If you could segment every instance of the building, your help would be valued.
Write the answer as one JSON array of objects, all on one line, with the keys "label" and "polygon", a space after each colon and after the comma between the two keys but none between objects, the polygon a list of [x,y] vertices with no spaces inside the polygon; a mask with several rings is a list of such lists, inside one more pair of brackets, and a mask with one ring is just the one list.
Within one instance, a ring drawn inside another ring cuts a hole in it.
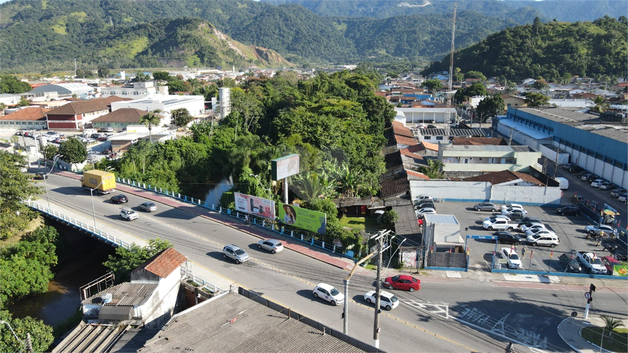
[{"label": "building", "polygon": [[0,117],[0,128],[5,129],[41,130],[46,128],[46,113],[48,109],[43,108],[36,106],[38,107],[29,107],[23,108],[9,114]]},{"label": "building", "polygon": [[225,118],[230,114],[231,110],[230,88],[226,87],[221,87],[223,88],[219,88],[219,95],[220,119],[224,119]]},{"label": "building", "polygon": [[138,125],[140,118],[148,113],[147,111],[130,108],[122,108],[99,117],[92,121],[92,128],[95,129],[111,128],[115,131],[121,131],[126,130],[127,126],[132,125]]},{"label": "building", "polygon": [[94,99],[92,100],[76,101],[70,102],[57,108],[51,110],[47,112],[46,117],[47,129],[69,130],[82,130],[86,124],[91,124],[91,121],[110,112],[107,102],[99,99]]},{"label": "building", "polygon": [[198,116],[203,115],[205,111],[204,102],[204,97],[201,95],[180,96],[176,95],[156,95],[152,97],[127,101],[112,102],[111,109],[113,111],[124,108],[129,108],[147,111],[152,111],[159,110],[163,112],[169,113],[173,110],[184,108],[193,116]]},{"label": "building", "polygon": [[441,144],[439,147],[439,153],[438,158],[443,164],[443,171],[446,177],[459,177],[472,176],[488,172],[505,170],[520,171],[524,171],[528,170],[533,166],[539,170],[538,161],[542,154],[533,150],[527,146],[481,145],[465,145]]},{"label": "building", "polygon": [[146,82],[134,82],[119,86],[101,87],[98,89],[100,92],[102,97],[114,96],[125,97],[129,97],[133,99],[151,98],[156,95],[168,95],[168,86],[156,86],[154,81],[148,81]]},{"label": "building", "polygon": [[443,123],[450,124],[456,121],[457,113],[454,107],[446,108],[447,107],[436,108],[412,107],[410,108],[394,108],[398,116],[402,115],[405,119],[405,124],[420,124]]},{"label": "building", "polygon": [[443,143],[447,143],[455,138],[477,138],[490,136],[492,132],[488,129],[478,128],[452,128],[448,129],[438,128],[417,128],[413,130],[416,137],[420,142],[426,142],[436,144]]},{"label": "building", "polygon": [[570,161],[591,172],[624,188],[628,188],[628,126],[625,120],[621,116],[600,116],[579,111],[575,109],[559,108],[509,108],[506,116],[499,119],[493,123],[498,132],[519,143],[527,144],[537,151],[543,151],[542,144],[549,144],[569,154]]},{"label": "building", "polygon": [[45,95],[50,92],[55,92],[58,97],[61,98],[77,97],[91,93],[94,91],[94,88],[88,85],[81,83],[59,83],[57,84],[52,84],[42,85],[31,90],[28,94],[35,97]]},{"label": "building", "polygon": [[5,106],[14,106],[18,105],[21,99],[21,96],[16,94],[0,94],[0,104],[2,104]]}]

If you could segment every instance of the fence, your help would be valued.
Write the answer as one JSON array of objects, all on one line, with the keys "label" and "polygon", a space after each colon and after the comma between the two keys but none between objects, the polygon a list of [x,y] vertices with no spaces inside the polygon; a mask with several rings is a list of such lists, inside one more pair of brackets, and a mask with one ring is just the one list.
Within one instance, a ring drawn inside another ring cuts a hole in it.
[{"label": "fence", "polygon": [[95,228],[94,227],[58,212],[44,207],[31,201],[24,202],[31,208],[43,213],[49,217],[53,218],[60,222],[73,227],[74,228],[84,232],[93,237],[111,245],[118,247],[118,246],[129,249],[130,244],[114,237],[111,235]]},{"label": "fence", "polygon": [[167,190],[142,183],[123,178],[117,178],[117,182],[157,193],[163,195],[174,198],[180,201],[193,204],[213,211],[225,215],[232,217],[244,222],[249,221],[252,225],[257,226],[308,244],[347,258],[353,258],[345,254],[342,248],[323,240],[316,239],[316,234],[289,226],[282,225],[273,220],[270,220],[219,206],[214,205],[210,205],[206,202],[198,198],[194,198]]}]

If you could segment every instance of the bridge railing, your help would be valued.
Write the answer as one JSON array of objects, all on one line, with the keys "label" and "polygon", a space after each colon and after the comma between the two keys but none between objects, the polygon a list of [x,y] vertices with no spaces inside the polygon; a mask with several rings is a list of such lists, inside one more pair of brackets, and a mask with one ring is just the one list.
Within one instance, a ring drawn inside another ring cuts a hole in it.
[{"label": "bridge railing", "polygon": [[60,222],[71,226],[84,232],[93,237],[115,246],[128,249],[131,245],[129,243],[117,238],[110,234],[95,228],[94,227],[69,216],[43,206],[31,201],[24,201],[29,207],[42,213]]}]

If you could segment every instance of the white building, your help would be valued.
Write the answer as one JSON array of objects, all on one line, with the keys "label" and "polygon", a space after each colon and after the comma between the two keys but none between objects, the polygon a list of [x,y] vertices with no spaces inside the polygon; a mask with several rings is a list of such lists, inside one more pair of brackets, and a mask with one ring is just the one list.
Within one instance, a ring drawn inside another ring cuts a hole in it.
[{"label": "white building", "polygon": [[137,99],[153,97],[157,95],[168,95],[168,86],[156,86],[154,81],[148,81],[146,82],[135,82],[121,86],[101,87],[98,89],[103,97],[114,96],[125,97]]},{"label": "white building", "polygon": [[204,104],[204,96],[200,95],[181,96],[175,95],[156,95],[152,97],[127,101],[112,102],[111,107],[112,111],[123,108],[130,108],[148,111],[152,111],[159,110],[163,112],[169,113],[173,110],[183,108],[187,109],[191,116],[197,116],[203,115],[205,111]]},{"label": "white building", "polygon": [[414,107],[410,108],[394,108],[398,116],[402,115],[405,116],[405,124],[420,124],[443,123],[449,124],[455,122],[457,114],[455,108],[433,108]]}]

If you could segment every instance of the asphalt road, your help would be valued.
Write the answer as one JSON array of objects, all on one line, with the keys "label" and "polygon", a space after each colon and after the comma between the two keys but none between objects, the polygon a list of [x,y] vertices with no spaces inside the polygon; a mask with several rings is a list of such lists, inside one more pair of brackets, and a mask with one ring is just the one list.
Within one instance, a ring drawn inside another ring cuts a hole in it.
[{"label": "asphalt road", "polygon": [[[553,351],[569,351],[556,332],[556,325],[574,310],[582,311],[584,304],[583,287],[520,282],[486,281],[479,271],[477,280],[451,279],[421,274],[422,290],[413,293],[394,291],[402,304],[391,312],[382,311],[381,320],[380,349],[392,352],[450,352],[473,351],[491,352],[503,350],[510,339],[538,349]],[[145,239],[162,238],[174,244],[175,248],[190,259],[272,300],[328,325],[342,332],[342,307],[335,307],[312,297],[311,289],[319,282],[326,282],[343,291],[342,280],[347,275],[345,271],[289,250],[273,255],[256,249],[258,238],[185,211],[158,204],[158,211],[150,214],[139,212],[140,218],[132,222],[123,221],[119,215],[119,205],[111,204],[107,196],[94,196],[94,207],[98,228],[114,227]],[[363,293],[374,288],[375,274],[369,275],[356,274],[352,279],[349,294],[349,335],[370,344],[373,343],[373,307],[363,302]],[[85,214],[92,214],[92,204],[89,194],[81,189],[77,180],[51,175],[47,183],[51,202]],[[628,293],[622,281],[614,286],[619,288],[605,288],[598,290],[591,312],[627,316]],[[234,243],[245,249],[251,257],[251,262],[240,265],[224,260],[221,254],[222,245]],[[125,207],[136,208],[144,199],[128,194],[129,202]],[[396,274],[394,270],[385,269],[383,276]]]}]

